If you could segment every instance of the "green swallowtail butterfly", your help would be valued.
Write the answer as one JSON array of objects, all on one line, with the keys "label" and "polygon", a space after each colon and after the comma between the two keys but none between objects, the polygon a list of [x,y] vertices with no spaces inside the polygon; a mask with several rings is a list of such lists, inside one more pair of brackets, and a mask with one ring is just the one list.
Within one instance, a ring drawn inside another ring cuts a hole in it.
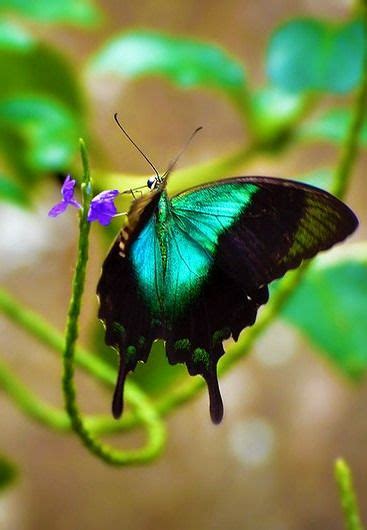
[{"label": "green swallowtail butterfly", "polygon": [[105,261],[97,290],[100,302],[99,316],[106,328],[105,342],[117,349],[120,356],[120,367],[112,406],[113,414],[117,419],[123,411],[123,386],[127,374],[135,369],[138,361],[147,361],[153,341],[159,338],[164,340],[169,364],[185,363],[190,375],[202,374],[208,386],[211,420],[218,424],[223,416],[223,406],[217,379],[217,362],[224,353],[222,342],[231,337],[236,340],[243,329],[254,324],[258,308],[269,300],[268,284],[301,264],[302,260],[307,259],[343,240],[357,228],[358,221],[353,212],[342,202],[327,192],[306,184],[283,179],[254,176],[231,178],[195,187],[171,197],[165,192],[169,171],[162,177],[158,175],[147,182],[151,190],[133,201],[127,216],[127,222],[115,241]]}]

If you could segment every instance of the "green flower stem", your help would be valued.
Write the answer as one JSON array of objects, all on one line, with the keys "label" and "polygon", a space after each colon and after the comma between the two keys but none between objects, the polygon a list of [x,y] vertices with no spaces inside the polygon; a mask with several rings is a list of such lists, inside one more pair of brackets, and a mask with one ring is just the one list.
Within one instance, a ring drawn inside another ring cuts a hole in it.
[{"label": "green flower stem", "polygon": [[342,509],[344,514],[346,530],[362,530],[364,528],[360,519],[359,511],[356,496],[354,490],[351,471],[346,462],[342,459],[338,459],[335,464],[334,472],[339,491],[339,496]]},{"label": "green flower stem", "polygon": [[78,323],[85,280],[88,251],[90,224],[87,220],[87,214],[92,196],[92,189],[90,177],[88,159],[86,149],[83,141],[81,141],[81,151],[83,166],[82,201],[83,207],[80,213],[80,231],[77,262],[72,285],[72,295],[69,307],[66,329],[65,349],[63,355],[64,370],[63,375],[63,388],[66,411],[70,419],[72,428],[79,437],[87,449],[106,463],[117,466],[145,463],[154,459],[162,451],[165,441],[165,430],[159,416],[155,410],[144,405],[147,403],[141,401],[141,395],[135,394],[138,415],[140,420],[145,423],[149,437],[147,444],[143,448],[129,451],[120,451],[100,442],[87,427],[82,417],[76,402],[76,392],[74,382],[74,367],[75,345],[78,334]]}]

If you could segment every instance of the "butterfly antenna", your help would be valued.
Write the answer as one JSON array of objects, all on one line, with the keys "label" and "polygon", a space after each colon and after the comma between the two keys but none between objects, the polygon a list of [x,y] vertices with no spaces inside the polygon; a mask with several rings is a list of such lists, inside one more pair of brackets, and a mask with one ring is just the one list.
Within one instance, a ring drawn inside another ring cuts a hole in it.
[{"label": "butterfly antenna", "polygon": [[121,130],[123,133],[134,146],[147,162],[153,170],[157,176],[158,180],[162,180],[155,166],[154,165],[144,153],[141,148],[140,148],[130,136],[121,124],[118,119],[118,113],[114,113],[114,119],[118,126]]},{"label": "butterfly antenna", "polygon": [[198,132],[204,128],[201,126],[197,128],[196,128],[194,132],[192,133],[175,159],[170,162],[167,169],[163,175],[162,178],[166,178],[173,170],[182,155]]}]

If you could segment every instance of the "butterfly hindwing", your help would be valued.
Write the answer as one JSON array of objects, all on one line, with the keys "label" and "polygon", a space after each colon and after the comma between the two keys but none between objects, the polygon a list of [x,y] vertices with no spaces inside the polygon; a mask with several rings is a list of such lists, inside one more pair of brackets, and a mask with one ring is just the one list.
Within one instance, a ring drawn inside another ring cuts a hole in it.
[{"label": "butterfly hindwing", "polygon": [[219,423],[223,415],[223,407],[217,380],[217,363],[220,357],[224,354],[223,341],[231,336],[237,340],[239,334],[245,327],[254,324],[259,306],[268,300],[268,291],[267,287],[260,288],[250,296],[229,277],[224,271],[213,265],[192,302],[181,315],[172,319],[168,317],[169,324],[166,329],[166,353],[171,364],[186,363],[188,370],[191,375],[201,374],[207,382],[210,400],[210,414],[214,423]]}]

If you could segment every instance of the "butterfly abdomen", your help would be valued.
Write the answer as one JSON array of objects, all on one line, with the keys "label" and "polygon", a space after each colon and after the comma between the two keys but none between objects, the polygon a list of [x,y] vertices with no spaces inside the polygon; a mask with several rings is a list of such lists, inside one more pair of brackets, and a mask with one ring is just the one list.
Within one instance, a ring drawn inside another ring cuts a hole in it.
[{"label": "butterfly abdomen", "polygon": [[169,206],[169,200],[167,196],[164,190],[158,203],[157,209],[155,214],[156,218],[156,224],[155,228],[159,245],[162,263],[163,274],[164,276],[166,272],[167,260],[167,246],[169,234],[170,215]]}]

